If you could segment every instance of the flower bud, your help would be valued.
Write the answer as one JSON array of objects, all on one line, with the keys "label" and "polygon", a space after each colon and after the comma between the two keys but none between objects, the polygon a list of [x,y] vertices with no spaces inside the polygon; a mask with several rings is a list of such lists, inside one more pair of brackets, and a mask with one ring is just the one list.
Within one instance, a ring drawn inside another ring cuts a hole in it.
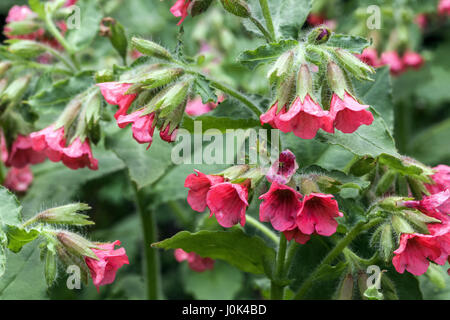
[{"label": "flower bud", "polygon": [[411,234],[415,232],[414,228],[403,218],[397,215],[392,215],[391,219],[392,225],[397,234],[403,234],[401,233]]},{"label": "flower bud", "polygon": [[0,96],[0,113],[2,112],[8,103],[19,101],[21,99],[25,92],[31,79],[31,75],[27,75],[16,79],[11,83],[8,86],[2,93]]},{"label": "flower bud", "polygon": [[387,223],[382,226],[381,227],[380,242],[380,246],[379,248],[381,255],[385,262],[388,262],[392,257],[394,247],[392,229],[391,224]]},{"label": "flower bud", "polygon": [[343,101],[345,92],[347,89],[347,84],[345,76],[343,72],[339,66],[335,63],[331,61],[328,63],[327,70],[327,77],[329,85],[333,92],[335,92]]},{"label": "flower bud", "polygon": [[152,89],[157,88],[163,86],[172,82],[178,78],[184,73],[184,69],[180,68],[169,68],[165,69],[155,70],[145,74],[132,81],[132,82],[141,84],[145,85],[141,89]]},{"label": "flower bud", "polygon": [[351,273],[348,273],[343,279],[341,282],[337,292],[337,300],[352,300],[354,287],[354,281],[353,277]]},{"label": "flower bud", "polygon": [[183,81],[175,84],[168,88],[162,96],[156,103],[154,107],[157,109],[161,110],[160,115],[161,118],[167,117],[171,113],[184,102],[186,102],[187,95],[190,87],[191,83],[190,81]]},{"label": "flower bud", "polygon": [[429,223],[441,223],[441,221],[437,219],[422,213],[418,210],[415,210],[412,209],[408,210],[404,210],[402,211],[403,215],[403,217],[415,227],[420,233],[425,234],[429,234],[429,231],[427,225]]},{"label": "flower bud", "polygon": [[70,101],[55,123],[54,129],[57,129],[63,127],[69,127],[79,114],[82,105],[82,101],[77,97],[76,97]]},{"label": "flower bud", "polygon": [[39,30],[40,29],[40,25],[32,20],[28,19],[24,20],[18,21],[13,21],[5,25],[5,30],[9,30],[8,31],[7,33],[9,37],[14,36],[28,35],[33,33]]},{"label": "flower bud", "polygon": [[57,257],[54,251],[47,249],[46,252],[45,257],[45,261],[44,272],[47,285],[49,288],[53,284],[57,276]]},{"label": "flower bud", "polygon": [[338,193],[341,189],[339,187],[342,183],[330,177],[326,176],[321,176],[317,177],[316,182],[321,192],[332,194],[334,193]]},{"label": "flower bud", "polygon": [[219,175],[223,176],[225,179],[230,180],[234,180],[238,178],[250,169],[248,165],[236,165],[231,167],[230,167],[220,173]]},{"label": "flower bud", "polygon": [[204,12],[208,9],[212,2],[212,0],[193,0],[190,6],[190,14],[193,18],[194,17]]},{"label": "flower bud", "polygon": [[12,65],[12,63],[8,61],[4,61],[0,62],[0,77],[4,75],[9,69]]},{"label": "flower bud", "polygon": [[262,168],[252,168],[241,176],[238,178],[243,181],[244,181],[249,179],[251,183],[251,188],[254,188],[265,175],[263,172]]},{"label": "flower bud", "polygon": [[169,51],[167,50],[163,47],[151,41],[134,37],[131,40],[132,47],[139,51],[140,53],[162,59],[171,61],[173,58]]},{"label": "flower bud", "polygon": [[367,300],[367,297],[364,296],[364,293],[367,289],[367,285],[368,275],[364,271],[360,271],[358,275],[358,277],[357,281],[359,293],[363,300]]},{"label": "flower bud", "polygon": [[37,215],[37,220],[41,222],[53,224],[76,225],[81,226],[88,225],[92,225],[95,223],[88,220],[89,216],[82,214],[77,212],[82,211],[89,210],[90,208],[87,204],[81,203],[75,203],[59,207],[48,209],[42,212]]},{"label": "flower bud", "polygon": [[317,184],[316,183],[313,179],[307,178],[301,178],[300,185],[300,193],[304,195],[307,195],[311,193],[319,193],[320,191]]},{"label": "flower bud", "polygon": [[418,179],[414,178],[410,176],[407,176],[406,178],[412,194],[417,200],[421,200],[423,196],[424,195],[428,195],[430,194],[428,190],[426,188],[423,182]]},{"label": "flower bud", "polygon": [[239,17],[246,18],[250,17],[250,10],[247,4],[244,0],[220,0],[225,10]]},{"label": "flower bud", "polygon": [[110,82],[114,81],[114,72],[108,69],[102,69],[104,70],[100,70],[95,73],[94,78],[96,83]]},{"label": "flower bud", "polygon": [[363,62],[351,53],[344,49],[339,48],[335,50],[336,55],[335,55],[339,62],[356,77],[360,79],[370,80],[367,74],[371,74],[375,72],[373,68]]},{"label": "flower bud", "polygon": [[81,279],[83,283],[87,285],[88,281],[89,270],[85,262],[83,257],[80,258],[80,257],[72,254],[62,246],[57,244],[56,248],[56,252],[58,256],[58,257],[66,266],[70,266],[73,265],[78,266],[81,272],[80,273]]},{"label": "flower bud", "polygon": [[15,40],[9,45],[8,50],[9,52],[17,56],[24,58],[34,58],[40,55],[46,51],[44,46],[37,42],[29,40]]},{"label": "flower bud", "polygon": [[295,92],[295,85],[296,81],[294,72],[289,75],[285,75],[287,77],[280,79],[277,85],[276,95],[278,103],[278,107],[277,114],[285,105],[290,104],[291,101]]},{"label": "flower bud", "polygon": [[379,196],[383,195],[383,194],[391,188],[393,184],[396,177],[396,172],[393,170],[387,170],[383,175],[378,182],[376,189],[376,195]]},{"label": "flower bud", "polygon": [[309,94],[312,98],[314,96],[313,85],[313,83],[311,73],[308,66],[304,64],[300,67],[297,77],[297,96],[303,101],[305,97]]},{"label": "flower bud", "polygon": [[316,28],[315,28],[309,33],[307,38],[308,42],[308,43],[316,45],[326,43],[329,39],[331,35],[331,31],[328,27],[324,26],[320,26]]},{"label": "flower bud", "polygon": [[276,79],[279,79],[287,75],[288,73],[292,68],[294,60],[294,52],[291,50],[282,54],[277,60],[273,66],[269,71],[267,75],[267,77],[270,81],[272,83],[276,81]]},{"label": "flower bud", "polygon": [[114,19],[110,17],[106,17],[101,20],[100,31],[100,35],[108,37],[112,45],[115,49],[125,61],[127,53],[128,42],[124,27],[118,22]]},{"label": "flower bud", "polygon": [[97,246],[88,240],[82,237],[77,234],[67,231],[59,231],[56,235],[59,241],[68,251],[77,256],[88,257],[93,259],[98,260],[98,258],[90,248],[98,248]]}]

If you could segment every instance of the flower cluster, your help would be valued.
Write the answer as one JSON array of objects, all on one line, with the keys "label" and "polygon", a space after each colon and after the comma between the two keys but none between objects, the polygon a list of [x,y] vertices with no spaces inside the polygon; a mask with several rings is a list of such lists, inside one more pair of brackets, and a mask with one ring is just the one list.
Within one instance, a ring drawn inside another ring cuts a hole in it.
[{"label": "flower cluster", "polygon": [[201,256],[194,252],[187,252],[182,249],[176,249],[174,252],[175,259],[179,262],[187,261],[190,269],[196,272],[203,272],[207,270],[211,270],[215,267],[214,266],[215,261],[213,259],[206,257],[207,258],[202,258]]}]

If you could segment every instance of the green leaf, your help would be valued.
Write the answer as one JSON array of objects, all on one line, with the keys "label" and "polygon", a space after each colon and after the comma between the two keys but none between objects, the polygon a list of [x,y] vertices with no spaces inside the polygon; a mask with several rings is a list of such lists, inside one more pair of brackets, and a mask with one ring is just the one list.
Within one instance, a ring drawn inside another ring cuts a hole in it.
[{"label": "green leaf", "polygon": [[235,228],[228,231],[202,231],[195,233],[184,231],[178,233],[173,237],[154,244],[151,246],[166,249],[175,249],[180,248],[188,252],[195,252],[203,257],[208,257],[215,259],[223,260],[243,271],[257,274],[261,274],[265,272],[267,263],[272,263],[275,258],[275,251],[271,248],[267,246],[261,238],[255,236],[251,237],[245,234],[241,229]]},{"label": "green leaf", "polygon": [[202,103],[205,104],[211,102],[217,102],[217,94],[216,96],[215,91],[211,86],[209,81],[208,81],[203,77],[197,77],[194,82],[194,89],[197,94],[199,94],[202,99]]},{"label": "green leaf", "polygon": [[78,51],[88,48],[98,33],[99,25],[103,15],[96,1],[83,0],[79,0],[76,5],[80,8],[80,25],[75,28],[67,30],[66,37],[67,41],[73,45]]},{"label": "green leaf", "polygon": [[28,0],[29,5],[30,9],[34,12],[42,19],[44,19],[45,14],[45,10],[44,5],[40,0]]},{"label": "green leaf", "polygon": [[128,41],[126,35],[124,27],[119,22],[115,21],[116,22],[112,23],[110,27],[111,31],[110,41],[113,46],[122,58],[125,62],[126,61],[128,45]]},{"label": "green leaf", "polygon": [[6,225],[19,225],[21,222],[21,214],[22,208],[16,197],[7,189],[1,186],[0,187],[0,228],[1,224]]},{"label": "green leaf", "polygon": [[279,0],[277,1],[270,1],[272,17],[275,30],[277,37],[281,36],[290,37],[296,39],[312,8],[313,0],[301,0],[299,4],[299,0]]},{"label": "green leaf", "polygon": [[20,227],[7,225],[6,229],[6,233],[8,240],[8,247],[12,252],[16,253],[20,252],[23,246],[37,238],[40,234],[39,230],[34,229],[28,230]]},{"label": "green leaf", "polygon": [[360,54],[366,48],[372,43],[364,38],[357,36],[346,35],[333,33],[330,38],[326,44],[328,46],[342,48],[346,49],[351,52]]},{"label": "green leaf", "polygon": [[431,170],[424,166],[419,164],[408,163],[398,158],[391,155],[385,154],[381,154],[379,158],[380,163],[388,166],[388,167],[405,176],[408,176],[416,178],[424,182],[429,183],[430,179],[428,176],[433,174],[432,170]]},{"label": "green leaf", "polygon": [[251,69],[253,69],[261,64],[269,63],[274,61],[284,52],[298,45],[298,42],[295,40],[282,40],[276,43],[272,43],[263,45],[253,50],[248,50],[243,52],[238,58],[239,61]]}]

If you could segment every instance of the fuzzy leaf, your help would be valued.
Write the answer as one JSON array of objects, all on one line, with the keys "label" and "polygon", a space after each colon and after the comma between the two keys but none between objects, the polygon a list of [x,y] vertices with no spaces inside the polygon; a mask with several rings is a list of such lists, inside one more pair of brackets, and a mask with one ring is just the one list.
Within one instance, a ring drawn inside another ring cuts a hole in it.
[{"label": "fuzzy leaf", "polygon": [[253,50],[248,50],[242,53],[238,58],[241,63],[252,69],[256,68],[258,65],[272,62],[276,60],[282,53],[292,48],[299,43],[295,40],[282,40],[277,43],[272,43],[263,45]]}]

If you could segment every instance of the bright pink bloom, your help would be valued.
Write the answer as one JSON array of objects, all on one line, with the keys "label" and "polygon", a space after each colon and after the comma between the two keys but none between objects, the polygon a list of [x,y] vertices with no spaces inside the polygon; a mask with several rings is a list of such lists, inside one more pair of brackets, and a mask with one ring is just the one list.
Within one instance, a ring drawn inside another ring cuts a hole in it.
[{"label": "bright pink bloom", "polygon": [[225,182],[222,176],[211,175],[207,175],[195,169],[193,170],[198,174],[192,174],[188,175],[184,183],[184,187],[189,188],[187,200],[192,209],[199,212],[203,212],[206,208],[206,198],[207,194],[211,187],[219,183]]},{"label": "bright pink bloom", "polygon": [[325,236],[330,236],[335,233],[338,225],[337,221],[334,219],[337,217],[341,217],[344,215],[339,210],[337,201],[333,199],[333,195],[317,193],[311,193],[311,194],[304,196],[303,202],[296,219],[297,225],[301,232],[308,235],[315,233]]},{"label": "bright pink bloom", "polygon": [[145,143],[149,143],[147,149],[151,146],[153,139],[153,135],[156,123],[155,122],[155,113],[152,113],[141,116],[144,110],[139,110],[127,115],[120,115],[117,120],[117,122],[120,128],[124,128],[126,126],[131,123],[132,127],[133,136],[136,141],[141,144]]},{"label": "bright pink bloom", "polygon": [[415,52],[409,51],[407,51],[403,56],[403,62],[405,66],[414,68],[415,69],[419,69],[423,66],[424,62],[424,60],[420,54]]},{"label": "bright pink bloom", "polygon": [[426,28],[428,24],[428,19],[426,14],[418,14],[415,19],[415,23],[423,30],[426,29]]},{"label": "bright pink bloom", "polygon": [[69,168],[74,170],[82,168],[87,167],[92,170],[98,170],[98,160],[93,158],[92,150],[88,138],[82,143],[78,136],[71,144],[63,149],[61,161],[62,159],[63,164]]},{"label": "bright pink bloom", "polygon": [[121,115],[126,115],[129,108],[137,96],[137,94],[125,94],[133,84],[114,82],[106,82],[104,83],[100,83],[96,85],[100,87],[103,96],[108,103],[114,105],[118,105],[119,107],[118,111],[117,111],[114,116],[117,120]]},{"label": "bright pink bloom", "polygon": [[411,273],[418,276],[423,274],[427,271],[429,264],[429,259],[440,264],[444,264],[446,259],[443,262],[441,257],[442,253],[439,243],[433,235],[411,234],[402,234],[400,240],[400,246],[394,253],[395,255],[392,261],[395,268],[399,273],[404,273],[405,269]]},{"label": "bright pink bloom", "polygon": [[32,140],[29,136],[25,136],[19,135],[13,143],[8,159],[5,163],[8,166],[19,168],[23,168],[30,164],[35,164],[43,162],[46,158],[44,153],[33,150],[32,145]]},{"label": "bright pink bloom", "polygon": [[188,101],[186,107],[185,111],[188,115],[193,116],[199,116],[203,114],[207,113],[215,109],[220,103],[224,101],[225,97],[223,95],[219,95],[217,103],[212,102],[204,104],[203,105],[201,97],[196,97],[195,99],[191,100]]},{"label": "bright pink bloom", "polygon": [[440,15],[450,15],[450,0],[440,0],[438,7],[438,11]]},{"label": "bright pink bloom", "polygon": [[283,107],[277,114],[278,105],[278,101],[272,105],[270,109],[260,116],[261,125],[263,125],[267,123],[272,126],[272,127],[277,129],[280,122],[280,116],[286,113],[286,107]]},{"label": "bright pink bloom", "polygon": [[189,253],[181,249],[175,249],[174,254],[175,258],[178,262],[187,261],[190,268],[194,271],[198,272],[202,272],[208,270],[213,270],[215,261],[212,259],[207,257],[203,258],[199,255],[194,252]]},{"label": "bright pink bloom", "polygon": [[31,143],[32,147],[35,151],[44,153],[51,161],[56,162],[60,161],[62,157],[63,151],[66,144],[66,140],[64,136],[64,127],[61,127],[55,130],[53,125],[37,132],[30,133]]},{"label": "bright pink bloom", "polygon": [[[28,6],[24,5],[22,6],[14,5],[9,11],[6,19],[6,23],[18,22],[23,20],[32,19],[35,14],[33,12]],[[34,40],[42,37],[45,31],[42,28],[36,31],[29,34],[21,35],[13,35],[9,34],[12,30],[8,26],[4,26],[4,33],[8,38],[13,39],[13,38]]]},{"label": "bright pink bloom", "polygon": [[9,170],[4,182],[4,186],[9,189],[13,191],[20,192],[25,192],[28,188],[33,180],[33,176],[29,166],[26,166],[22,168],[17,168],[13,167]]},{"label": "bright pink bloom", "polygon": [[279,115],[277,120],[275,117],[275,123],[278,129],[286,133],[292,131],[297,136],[303,139],[310,139],[314,138],[320,128],[328,132],[333,132],[333,124],[329,117],[328,112],[324,110],[307,94],[303,101],[298,96],[292,104],[287,112]]},{"label": "bright pink bloom", "polygon": [[390,51],[382,53],[381,58],[381,65],[389,65],[391,73],[394,75],[398,75],[405,71],[405,66],[402,59],[400,57],[396,51]]},{"label": "bright pink bloom", "polygon": [[212,186],[207,194],[206,203],[211,212],[210,216],[215,215],[217,220],[220,225],[226,228],[229,228],[240,222],[243,227],[245,224],[245,213],[248,206],[248,190],[246,186],[239,184],[235,184],[227,182],[223,182]]},{"label": "bright pink bloom", "polygon": [[267,180],[270,182],[276,182],[282,184],[286,184],[291,178],[295,173],[299,167],[296,161],[296,157],[289,149],[282,151],[279,157],[271,166],[266,175]]},{"label": "bright pink bloom", "polygon": [[176,17],[181,17],[181,18],[177,25],[180,25],[188,15],[188,10],[191,0],[177,0],[175,4],[171,7],[170,12]]},{"label": "bright pink bloom", "polygon": [[65,4],[64,5],[65,7],[69,7],[76,4],[78,0],[67,0]]},{"label": "bright pink bloom", "polygon": [[5,163],[8,159],[9,155],[6,141],[3,130],[0,127],[0,161],[4,162]]},{"label": "bright pink bloom", "polygon": [[174,129],[172,133],[168,133],[170,132],[170,125],[167,125],[165,129],[161,131],[160,132],[160,138],[165,141],[171,143],[175,141],[177,136],[178,128],[178,127]]},{"label": "bright pink bloom", "polygon": [[258,198],[263,200],[260,205],[260,221],[266,222],[270,221],[274,229],[280,231],[292,230],[296,225],[296,217],[298,212],[302,205],[301,200],[302,195],[290,187],[276,182],[273,182],[268,192]]},{"label": "bright pink bloom", "polygon": [[433,194],[439,192],[444,191],[450,188],[450,167],[446,165],[439,165],[433,168],[435,172],[431,177],[434,182],[434,184],[427,184],[426,186],[429,192]]},{"label": "bright pink bloom", "polygon": [[283,232],[287,240],[290,241],[293,239],[298,243],[301,244],[305,244],[309,241],[311,236],[303,233],[300,230],[296,225],[295,228],[291,230],[287,230]]},{"label": "bright pink bloom", "polygon": [[378,67],[380,64],[377,51],[375,48],[367,48],[363,50],[362,54],[356,54],[357,57],[363,62],[373,67]]},{"label": "bright pink bloom", "polygon": [[371,106],[367,105],[362,105],[358,102],[350,95],[346,91],[343,101],[337,94],[333,94],[330,107],[330,118],[334,120],[334,127],[344,133],[352,133],[358,129],[362,125],[369,125],[373,123],[374,118],[371,112],[367,109]]},{"label": "bright pink bloom", "polygon": [[100,260],[96,260],[85,256],[85,261],[90,271],[93,282],[98,291],[100,286],[112,283],[115,279],[116,274],[117,270],[125,264],[129,264],[129,260],[124,248],[120,248],[115,250],[114,247],[122,243],[118,240],[114,241],[116,242],[110,243],[101,244],[97,245],[102,249],[91,249]]}]

